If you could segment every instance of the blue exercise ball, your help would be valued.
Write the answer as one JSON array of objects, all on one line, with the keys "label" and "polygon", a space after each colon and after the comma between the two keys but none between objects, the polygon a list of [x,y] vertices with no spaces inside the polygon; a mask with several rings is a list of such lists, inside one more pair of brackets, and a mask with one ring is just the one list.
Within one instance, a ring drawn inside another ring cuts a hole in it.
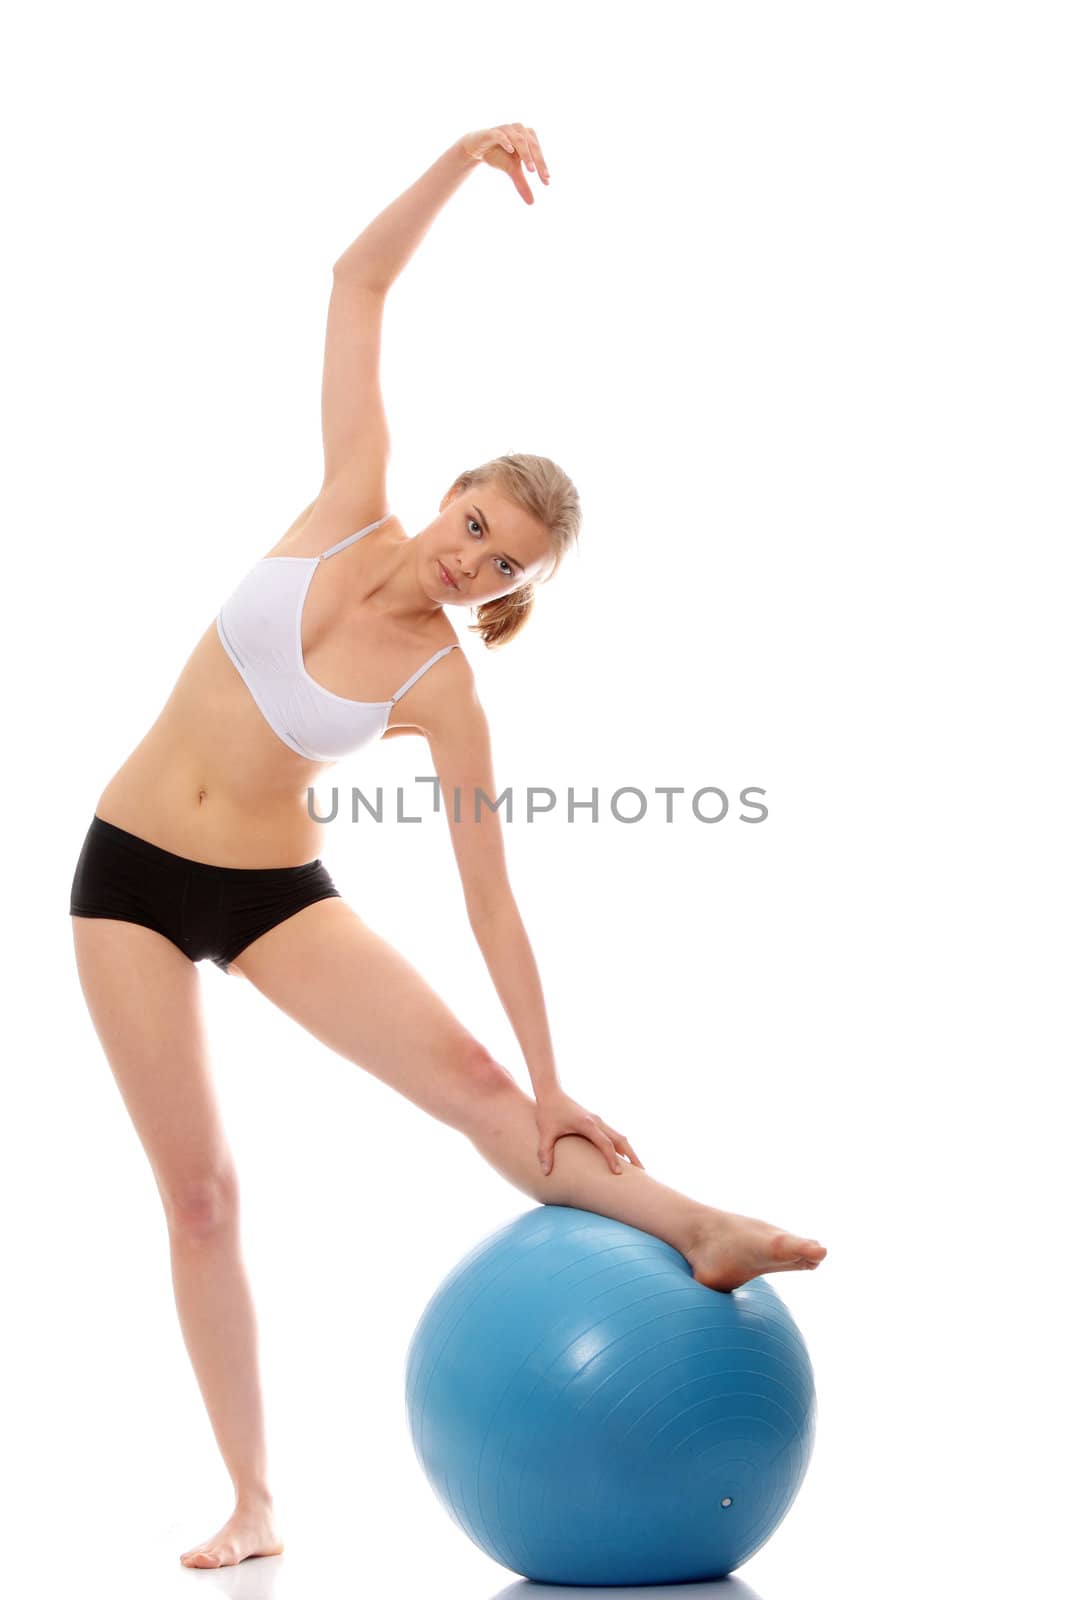
[{"label": "blue exercise ball", "polygon": [[777,1528],[800,1488],[813,1446],[816,1402],[811,1364],[803,1339],[783,1301],[764,1277],[728,1293],[697,1284],[685,1256],[654,1236],[618,1221],[568,1206],[544,1205],[524,1213],[477,1245],[445,1278],[416,1325],[405,1361],[406,1412],[416,1455],[442,1505],[475,1544],[501,1565],[536,1582],[583,1585],[629,1585],[697,1581],[724,1577],[752,1556]]}]

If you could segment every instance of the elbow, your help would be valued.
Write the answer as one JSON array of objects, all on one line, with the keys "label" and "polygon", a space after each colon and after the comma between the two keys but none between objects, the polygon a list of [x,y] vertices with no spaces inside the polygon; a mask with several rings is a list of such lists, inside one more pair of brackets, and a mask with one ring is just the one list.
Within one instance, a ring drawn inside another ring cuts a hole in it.
[{"label": "elbow", "polygon": [[386,295],[389,285],[380,273],[376,275],[370,265],[351,261],[342,257],[333,263],[332,276],[335,285],[340,283],[382,296]]}]

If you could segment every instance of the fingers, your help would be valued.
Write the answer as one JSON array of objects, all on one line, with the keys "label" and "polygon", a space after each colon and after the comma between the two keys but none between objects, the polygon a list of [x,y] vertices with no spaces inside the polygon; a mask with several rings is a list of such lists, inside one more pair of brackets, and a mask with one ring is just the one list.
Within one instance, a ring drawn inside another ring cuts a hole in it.
[{"label": "fingers", "polygon": [[613,1173],[621,1174],[622,1166],[613,1143],[610,1138],[605,1135],[599,1137],[597,1142],[600,1146]]},{"label": "fingers", "polygon": [[517,153],[520,159],[530,171],[536,170],[544,184],[549,183],[549,174],[541,148],[534,129],[519,123],[513,123],[500,126],[506,140],[505,149],[509,143],[513,152]]},{"label": "fingers", "polygon": [[626,1156],[631,1164],[644,1170],[643,1164],[638,1157],[626,1137],[605,1123],[603,1125],[610,1136],[616,1149]]},{"label": "fingers", "polygon": [[643,1164],[634,1151],[628,1140],[624,1137],[618,1136],[616,1140],[616,1147],[622,1151],[627,1157],[632,1165],[645,1170]]},{"label": "fingers", "polygon": [[590,1114],[587,1119],[588,1126],[585,1136],[600,1148],[613,1172],[621,1173],[622,1169],[610,1131],[606,1131],[607,1125],[603,1123],[601,1119],[595,1118]]},{"label": "fingers", "polygon": [[556,1139],[567,1133],[579,1133],[600,1150],[613,1174],[621,1174],[623,1170],[622,1156],[626,1157],[630,1164],[643,1170],[643,1165],[626,1137],[591,1113],[586,1113],[579,1123],[569,1124],[556,1130],[549,1145],[539,1147],[538,1157],[542,1172],[547,1175],[553,1167],[554,1146]]}]

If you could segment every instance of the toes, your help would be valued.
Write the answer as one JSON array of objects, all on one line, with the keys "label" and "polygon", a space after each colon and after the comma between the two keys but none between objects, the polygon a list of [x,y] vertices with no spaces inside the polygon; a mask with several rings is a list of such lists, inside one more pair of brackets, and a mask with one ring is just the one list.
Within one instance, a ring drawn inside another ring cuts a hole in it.
[{"label": "toes", "polygon": [[215,1547],[199,1547],[182,1555],[182,1561],[187,1564],[202,1567],[216,1567],[222,1564]]},{"label": "toes", "polygon": [[809,1239],[783,1232],[775,1235],[770,1242],[770,1252],[776,1258],[790,1261],[815,1264],[823,1259],[827,1251],[815,1239]]},{"label": "toes", "polygon": [[773,1235],[768,1244],[768,1249],[772,1258],[785,1263],[791,1263],[800,1259],[800,1248],[803,1241],[796,1236],[784,1232]]}]

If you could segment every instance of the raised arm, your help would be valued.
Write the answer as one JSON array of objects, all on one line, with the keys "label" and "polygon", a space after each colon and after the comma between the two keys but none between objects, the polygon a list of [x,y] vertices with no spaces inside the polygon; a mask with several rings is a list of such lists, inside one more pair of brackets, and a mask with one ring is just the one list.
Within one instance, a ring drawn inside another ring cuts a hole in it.
[{"label": "raised arm", "polygon": [[381,335],[386,293],[422,241],[438,212],[479,162],[507,170],[521,196],[531,204],[533,197],[523,173],[518,151],[532,171],[536,160],[544,182],[548,178],[535,134],[518,123],[465,135],[448,148],[424,174],[372,221],[335,262],[328,314],[321,402],[325,484],[350,484],[363,500],[383,500],[390,442],[380,384]]},{"label": "raised arm", "polygon": [[362,497],[369,502],[385,504],[385,474],[391,447],[380,381],[381,334],[385,300],[385,294],[341,275],[335,270],[328,312],[321,401],[324,460],[323,485],[359,484]]}]

